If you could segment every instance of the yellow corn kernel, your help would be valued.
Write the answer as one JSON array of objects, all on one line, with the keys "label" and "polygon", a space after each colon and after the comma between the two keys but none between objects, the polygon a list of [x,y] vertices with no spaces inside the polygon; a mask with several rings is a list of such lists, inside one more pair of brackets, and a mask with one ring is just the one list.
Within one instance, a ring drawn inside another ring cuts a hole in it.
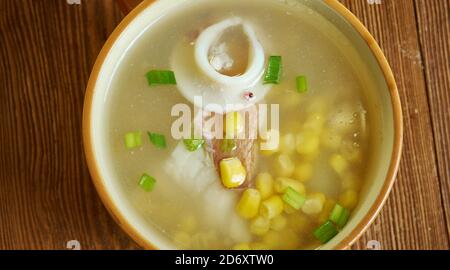
[{"label": "yellow corn kernel", "polygon": [[274,195],[272,196],[261,203],[260,214],[264,217],[270,219],[271,219],[279,215],[283,212],[284,203],[280,196]]},{"label": "yellow corn kernel", "polygon": [[221,179],[224,186],[228,188],[236,188],[243,184],[245,180],[246,176],[246,170],[239,159],[236,156],[231,158],[226,158],[220,161],[220,167]]},{"label": "yellow corn kernel", "polygon": [[344,207],[350,210],[351,210],[357,205],[358,199],[358,193],[354,190],[352,190],[350,189],[341,194],[339,200],[339,204]]},{"label": "yellow corn kernel", "polygon": [[236,210],[239,215],[240,216],[247,219],[253,218],[257,216],[259,209],[261,200],[261,196],[259,191],[255,189],[249,188],[244,191],[239,201],[236,206]]},{"label": "yellow corn kernel", "polygon": [[280,140],[280,152],[289,155],[295,152],[296,148],[296,140],[295,135],[291,133],[286,133],[288,134],[283,135]]},{"label": "yellow corn kernel", "polygon": [[284,229],[286,227],[287,223],[287,218],[282,215],[280,215],[274,218],[270,221],[270,229],[274,230],[275,231],[280,231]]},{"label": "yellow corn kernel", "polygon": [[332,155],[329,162],[330,162],[330,165],[334,170],[337,174],[342,175],[344,174],[348,167],[348,162],[342,155],[338,154],[333,154],[335,155]]},{"label": "yellow corn kernel", "polygon": [[244,119],[239,112],[234,112],[226,114],[224,121],[225,138],[231,139],[233,138],[237,138],[237,137],[240,133],[244,131],[245,124]]},{"label": "yellow corn kernel", "polygon": [[288,177],[292,175],[295,169],[295,165],[294,163],[288,155],[282,154],[275,158],[275,170],[278,176]]},{"label": "yellow corn kernel", "polygon": [[287,214],[292,214],[298,211],[298,210],[294,208],[288,204],[284,203],[284,212]]},{"label": "yellow corn kernel", "polygon": [[178,226],[180,230],[190,233],[191,233],[196,229],[197,225],[197,221],[194,215],[188,215],[181,219],[181,220]]},{"label": "yellow corn kernel", "polygon": [[259,191],[261,195],[261,199],[265,199],[269,197],[273,194],[273,189],[274,181],[272,177],[269,173],[261,173],[259,174],[258,174],[255,181],[255,185],[256,187]]},{"label": "yellow corn kernel", "polygon": [[255,235],[261,236],[265,234],[269,231],[270,225],[270,220],[264,217],[260,216],[259,216],[255,218],[250,222],[250,232]]},{"label": "yellow corn kernel", "polygon": [[313,173],[313,166],[309,163],[301,163],[297,165],[294,171],[294,175],[295,179],[301,181],[301,182],[305,182],[310,179]]},{"label": "yellow corn kernel", "polygon": [[289,186],[290,187],[296,191],[301,194],[305,194],[305,189],[304,185],[300,182],[296,180],[289,178],[283,177],[279,177],[275,179],[274,188],[277,193],[283,194],[286,190]]},{"label": "yellow corn kernel", "polygon": [[313,229],[315,225],[308,217],[303,214],[299,212],[298,213],[290,215],[288,218],[288,227],[298,233],[305,233],[309,232]]},{"label": "yellow corn kernel", "polygon": [[306,196],[306,200],[302,207],[303,214],[304,213],[310,215],[314,215],[318,214],[322,211],[326,198],[324,194],[320,193],[314,193]]},{"label": "yellow corn kernel", "polygon": [[341,145],[342,139],[341,135],[340,135],[333,131],[328,130],[323,132],[321,137],[322,141],[322,144],[326,147],[333,150],[338,150]]},{"label": "yellow corn kernel", "polygon": [[181,231],[179,231],[175,233],[173,237],[173,241],[182,248],[185,249],[189,248],[191,245],[191,237],[188,233]]},{"label": "yellow corn kernel", "polygon": [[280,141],[279,143],[280,139],[279,130],[271,129],[264,133],[263,134],[260,144],[261,154],[268,156],[273,154],[279,151]]},{"label": "yellow corn kernel", "polygon": [[250,246],[251,250],[270,250],[270,248],[266,243],[258,242],[252,242],[254,243],[250,243]]},{"label": "yellow corn kernel", "polygon": [[336,203],[336,201],[332,199],[327,199],[324,204],[323,208],[318,218],[318,222],[321,224],[327,221]]},{"label": "yellow corn kernel", "polygon": [[233,250],[251,250],[249,243],[239,243],[241,244],[237,244],[232,247]]},{"label": "yellow corn kernel", "polygon": [[357,191],[359,191],[361,187],[361,183],[357,176],[355,174],[351,173],[346,173],[342,178],[341,186],[342,190],[346,190],[351,189]]},{"label": "yellow corn kernel", "polygon": [[306,131],[297,134],[296,139],[296,149],[298,153],[302,155],[314,157],[318,154],[319,150],[320,140],[319,136],[318,136],[312,132]]}]

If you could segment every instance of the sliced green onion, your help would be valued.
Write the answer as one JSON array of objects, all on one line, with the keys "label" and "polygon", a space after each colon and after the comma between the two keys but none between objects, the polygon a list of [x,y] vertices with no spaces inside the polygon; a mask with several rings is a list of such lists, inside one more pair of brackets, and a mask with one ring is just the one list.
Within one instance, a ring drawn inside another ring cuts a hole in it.
[{"label": "sliced green onion", "polygon": [[230,153],[234,151],[237,148],[235,140],[231,139],[223,139],[221,143],[221,151],[225,153]]},{"label": "sliced green onion", "polygon": [[347,222],[349,218],[350,214],[350,211],[338,204],[336,204],[333,209],[330,215],[329,220],[335,223],[336,224],[338,228],[343,228]]},{"label": "sliced green onion", "polygon": [[141,177],[139,181],[139,186],[145,191],[149,192],[153,190],[156,183],[156,179],[149,175],[145,173],[141,176]]},{"label": "sliced green onion", "polygon": [[197,150],[202,147],[202,146],[205,142],[205,140],[203,139],[184,139],[184,143],[187,149],[188,150],[192,152]]},{"label": "sliced green onion", "polygon": [[148,135],[151,142],[154,145],[158,148],[162,149],[166,148],[166,143],[165,136],[161,134],[154,133],[148,132]]},{"label": "sliced green onion", "polygon": [[277,84],[280,82],[282,70],[282,57],[280,56],[270,56],[268,63],[268,66],[265,75],[264,80],[264,84]]},{"label": "sliced green onion", "polygon": [[131,132],[126,134],[125,137],[125,145],[127,149],[131,149],[139,147],[142,145],[141,134],[141,132],[137,131],[139,132]]},{"label": "sliced green onion", "polygon": [[327,221],[314,231],[313,234],[322,244],[324,244],[328,242],[330,240],[336,235],[337,235],[338,231],[337,229],[331,221]]},{"label": "sliced green onion", "polygon": [[301,194],[294,190],[293,188],[289,187],[288,187],[285,192],[282,198],[284,202],[291,206],[295,209],[298,210],[302,207],[305,202],[306,198]]},{"label": "sliced green onion", "polygon": [[175,75],[173,71],[163,70],[150,70],[146,75],[147,80],[149,85],[151,86],[162,85],[175,85],[176,83]]},{"label": "sliced green onion", "polygon": [[296,79],[297,90],[299,93],[303,93],[307,91],[308,89],[307,80],[305,76],[298,76]]}]

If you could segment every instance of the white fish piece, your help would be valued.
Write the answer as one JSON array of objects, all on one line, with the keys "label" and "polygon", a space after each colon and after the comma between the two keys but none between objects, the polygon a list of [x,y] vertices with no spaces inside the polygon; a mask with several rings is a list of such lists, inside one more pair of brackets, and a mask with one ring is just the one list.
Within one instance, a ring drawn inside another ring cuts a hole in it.
[{"label": "white fish piece", "polygon": [[169,178],[173,179],[175,184],[183,191],[193,196],[201,198],[202,202],[200,207],[203,207],[202,211],[204,222],[213,228],[217,228],[223,234],[228,235],[233,239],[243,241],[251,238],[245,221],[240,218],[235,211],[235,207],[237,200],[238,192],[234,190],[230,190],[223,187],[212,161],[211,157],[202,149],[191,152],[187,150],[183,142],[184,141],[180,141],[163,167],[165,173]]}]

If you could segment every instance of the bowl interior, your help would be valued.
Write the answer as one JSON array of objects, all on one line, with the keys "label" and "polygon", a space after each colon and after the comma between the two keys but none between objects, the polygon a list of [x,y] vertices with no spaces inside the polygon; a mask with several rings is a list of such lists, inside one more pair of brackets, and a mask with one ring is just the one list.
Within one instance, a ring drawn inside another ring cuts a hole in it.
[{"label": "bowl interior", "polygon": [[[360,202],[346,227],[334,238],[321,248],[325,249],[342,248],[354,240],[370,222],[384,200],[391,185],[398,161],[400,124],[399,105],[395,90],[395,84],[390,77],[390,71],[386,65],[380,51],[372,51],[378,47],[368,37],[362,35],[341,11],[345,9],[336,1],[315,1],[297,0],[306,8],[317,14],[318,27],[326,29],[337,28],[342,36],[337,39],[336,46],[352,59],[353,68],[359,71],[361,80],[371,81],[364,90],[368,101],[368,110],[373,126],[371,143],[371,152],[367,178],[361,193]],[[170,1],[146,1],[130,14],[126,18],[111,36],[99,57],[92,73],[87,93],[84,124],[86,154],[94,182],[104,203],[122,227],[139,243],[149,248],[171,249],[176,248],[157,230],[148,226],[130,205],[120,188],[107,157],[107,145],[104,141],[106,112],[106,100],[112,79],[123,57],[137,39],[150,27],[167,14],[188,4],[189,0],[172,0]]]}]

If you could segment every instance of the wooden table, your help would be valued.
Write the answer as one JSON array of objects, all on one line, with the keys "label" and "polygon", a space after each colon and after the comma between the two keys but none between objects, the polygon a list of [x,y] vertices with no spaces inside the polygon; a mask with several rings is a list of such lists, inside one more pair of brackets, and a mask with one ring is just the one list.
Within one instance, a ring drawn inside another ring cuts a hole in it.
[{"label": "wooden table", "polygon": [[[123,17],[115,2],[111,0],[82,0],[80,5],[69,5],[65,0],[0,0],[0,249],[65,249],[67,241],[74,239],[79,240],[82,249],[134,249],[139,248],[113,221],[103,207],[91,182],[84,158],[81,131],[81,119],[85,87],[94,61],[107,37]],[[450,0],[382,0],[381,4],[368,4],[368,0],[342,0],[344,4],[362,20],[381,45],[394,71],[402,100],[405,120],[404,152],[397,181],[387,203],[373,225],[355,245],[354,249],[365,249],[369,240],[379,240],[382,249],[449,249],[450,239],[450,37]]]}]

